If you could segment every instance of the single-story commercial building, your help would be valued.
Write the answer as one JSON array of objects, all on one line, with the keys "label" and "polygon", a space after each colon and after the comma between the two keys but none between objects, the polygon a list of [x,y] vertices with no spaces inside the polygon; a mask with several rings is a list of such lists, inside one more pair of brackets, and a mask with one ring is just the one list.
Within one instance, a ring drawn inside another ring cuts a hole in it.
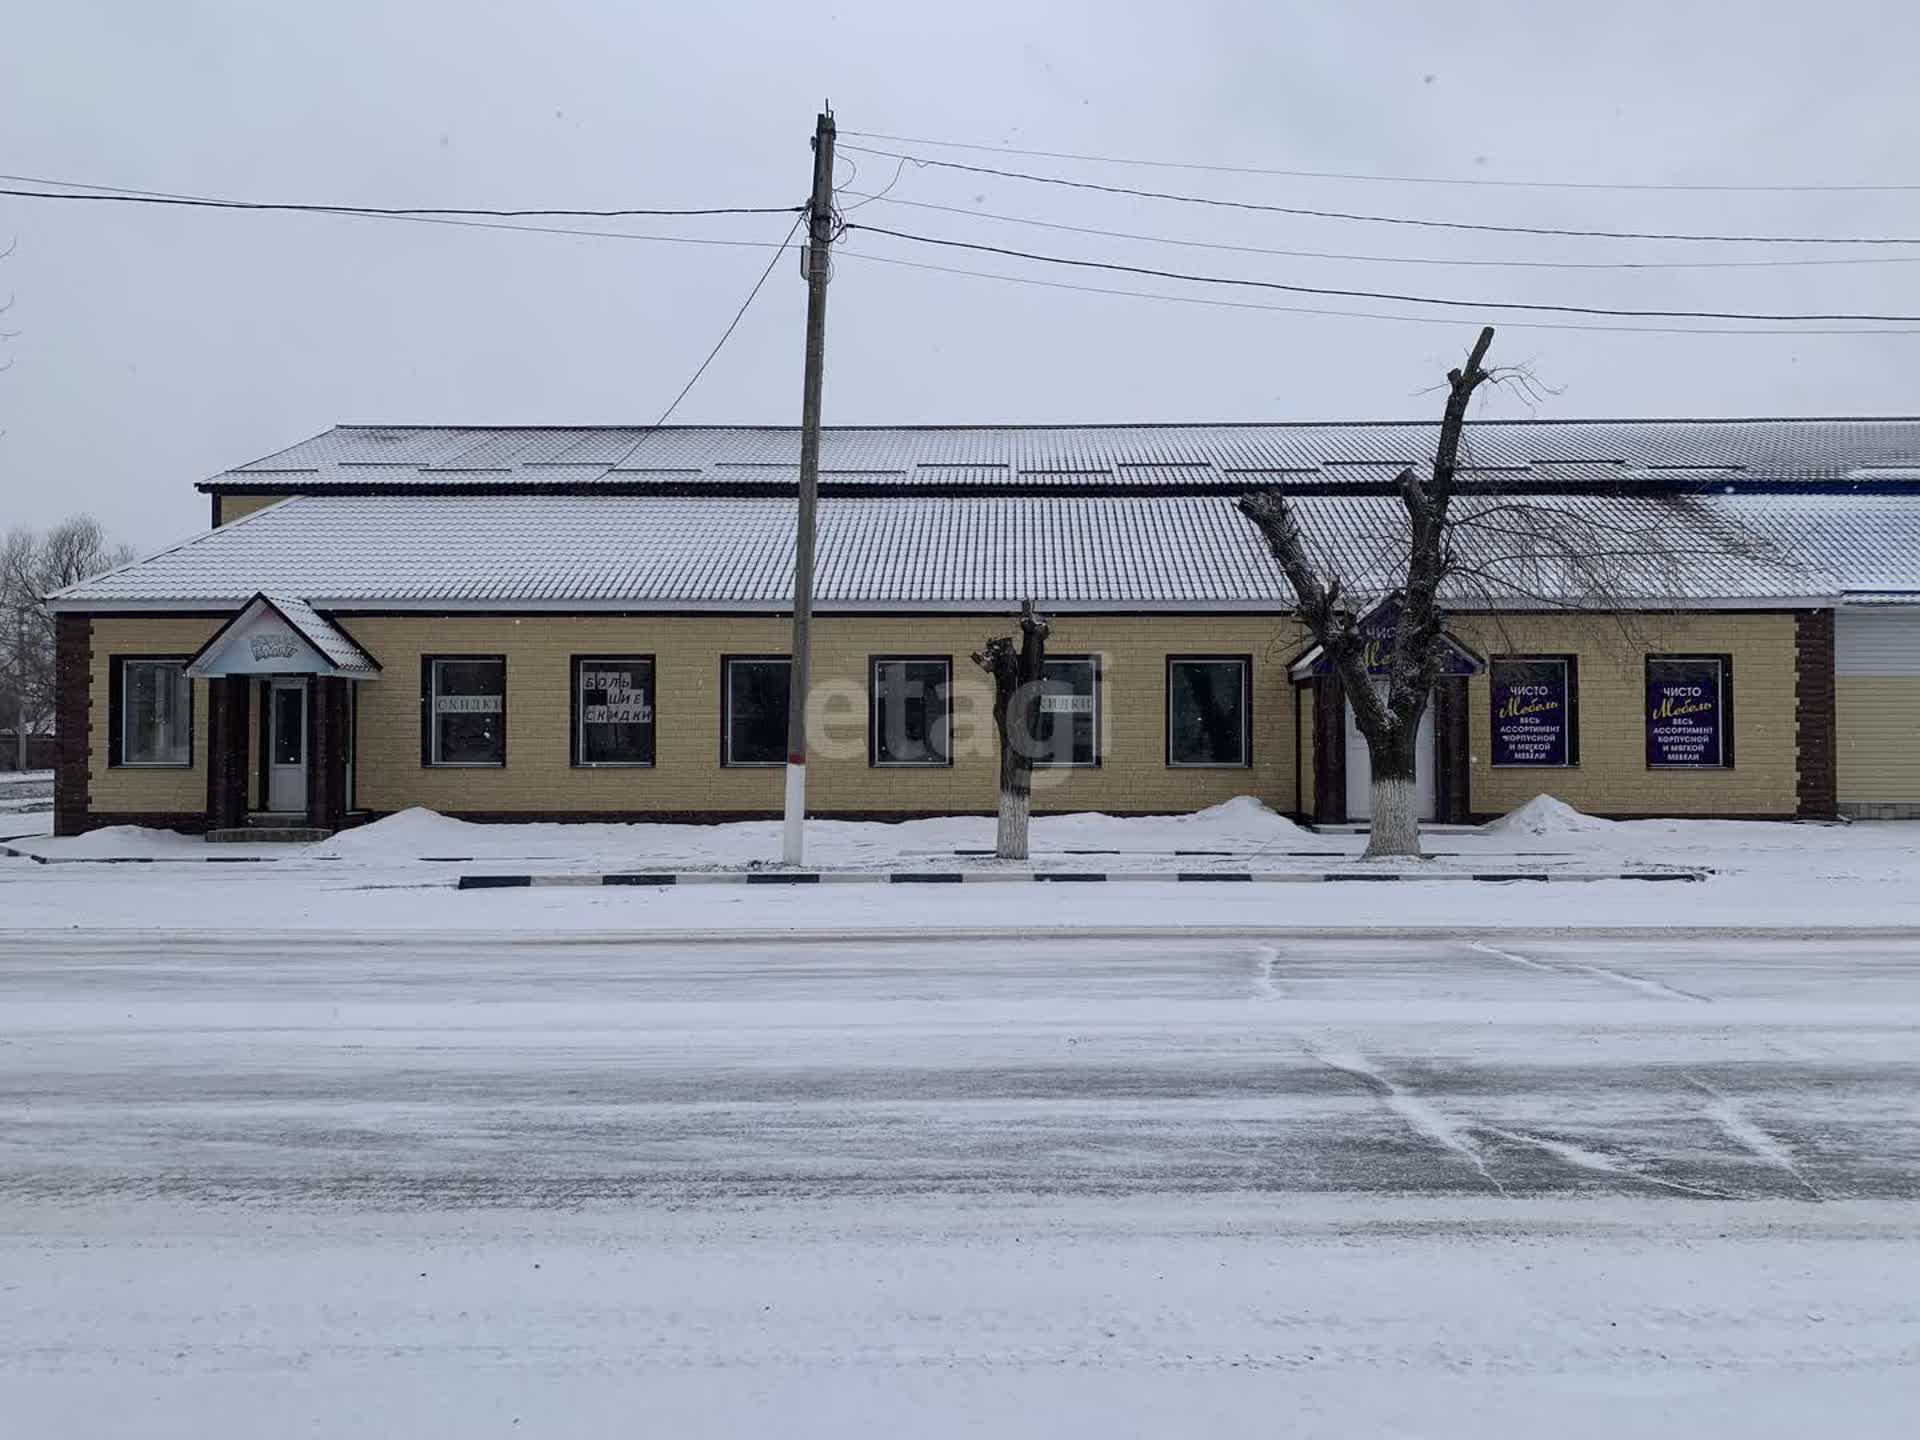
[{"label": "single-story commercial building", "polygon": [[[415,805],[478,819],[745,818],[779,811],[798,437],[793,428],[488,428],[344,426],[206,481],[212,529],[52,597],[58,636],[57,828],[64,834],[124,822],[223,832],[273,822],[330,830]],[[1368,764],[1340,687],[1293,616],[1288,586],[1233,497],[1268,487],[1291,492],[1324,570],[1387,606],[1404,563],[1393,477],[1430,457],[1437,426],[1409,423],[829,429],[823,437],[808,796],[815,813],[880,818],[992,810],[997,776],[988,679],[969,658],[1029,597],[1052,619],[1036,811],[1179,812],[1249,793],[1309,822],[1365,820]],[[1574,527],[1622,553],[1602,594],[1535,556],[1500,585],[1450,590],[1449,656],[1423,736],[1421,803],[1428,818],[1460,822],[1499,813],[1544,791],[1595,814],[1760,817],[1920,814],[1920,420],[1475,423],[1461,505]],[[1477,557],[1490,573],[1513,561],[1483,535]]]}]

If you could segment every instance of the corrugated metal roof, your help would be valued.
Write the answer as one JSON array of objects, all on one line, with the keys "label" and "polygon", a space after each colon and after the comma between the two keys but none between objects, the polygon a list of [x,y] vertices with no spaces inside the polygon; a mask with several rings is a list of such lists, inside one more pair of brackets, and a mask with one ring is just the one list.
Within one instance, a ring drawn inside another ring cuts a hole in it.
[{"label": "corrugated metal roof", "polygon": [[[1402,467],[1430,459],[1438,422],[927,427],[828,427],[822,435],[821,464],[827,483],[840,489],[1083,487],[1219,490],[1260,482],[1354,488],[1386,484]],[[790,484],[798,465],[799,437],[795,427],[389,427],[349,424],[205,481],[208,488],[273,486],[298,473],[302,489],[398,482],[433,486],[644,484],[649,480]],[[1726,420],[1475,421],[1466,432],[1471,461],[1489,481],[1577,484],[1630,480],[1700,486],[1717,482],[1908,483],[1920,469],[1920,419],[1746,419]]]},{"label": "corrugated metal roof", "polygon": [[[269,507],[136,564],[72,587],[58,598],[73,605],[240,603],[258,591],[299,596],[329,611],[404,603],[784,608],[790,596],[795,505],[783,498],[490,495],[482,496],[303,496]],[[1005,607],[1027,597],[1079,608],[1288,608],[1291,593],[1254,529],[1224,496],[831,498],[820,505],[816,595],[821,607]],[[1529,524],[1555,527],[1596,553],[1621,556],[1609,595],[1652,604],[1815,598],[1829,592],[1695,497],[1550,497],[1529,504]],[[1397,500],[1379,496],[1303,496],[1299,510],[1321,566],[1358,599],[1392,590],[1404,569],[1404,515]],[[1514,555],[1513,520],[1489,496],[1461,499],[1456,541],[1468,559]],[[1500,560],[1515,580],[1515,598],[1582,595],[1586,579],[1550,544],[1532,565]],[[1453,603],[1485,603],[1481,588],[1463,581]]]},{"label": "corrugated metal roof", "polygon": [[1709,497],[1713,507],[1744,528],[1765,538],[1772,546],[1798,557],[1802,564],[1857,602],[1920,603],[1920,493],[1841,495],[1734,495]]},{"label": "corrugated metal roof", "polygon": [[360,677],[378,675],[381,667],[355,642],[303,600],[285,595],[268,594],[264,597],[279,610],[325,658],[343,674]]}]

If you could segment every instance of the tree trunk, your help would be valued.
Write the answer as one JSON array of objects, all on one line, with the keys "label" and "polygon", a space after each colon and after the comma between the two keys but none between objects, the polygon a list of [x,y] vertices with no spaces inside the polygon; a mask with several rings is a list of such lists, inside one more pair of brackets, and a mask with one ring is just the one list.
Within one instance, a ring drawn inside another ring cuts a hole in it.
[{"label": "tree trunk", "polygon": [[1362,859],[1422,857],[1417,802],[1417,743],[1418,719],[1414,720],[1411,736],[1396,735],[1370,744],[1372,816],[1370,838]]},{"label": "tree trunk", "polygon": [[1026,860],[1029,853],[1028,833],[1031,797],[1031,768],[1037,730],[1048,621],[1035,612],[1031,599],[1021,607],[1019,644],[1011,637],[996,637],[972,658],[995,679],[993,714],[1000,747],[1000,795],[995,857],[1005,860]]},{"label": "tree trunk", "polygon": [[1003,860],[1026,860],[1029,855],[1029,838],[1030,790],[1003,787],[1000,795],[996,844],[996,857]]}]

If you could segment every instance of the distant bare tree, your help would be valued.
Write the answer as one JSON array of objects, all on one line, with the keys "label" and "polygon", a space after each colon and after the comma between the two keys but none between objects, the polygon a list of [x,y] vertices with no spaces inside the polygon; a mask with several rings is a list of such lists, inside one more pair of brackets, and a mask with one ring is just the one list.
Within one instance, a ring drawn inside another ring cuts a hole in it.
[{"label": "distant bare tree", "polygon": [[78,514],[41,533],[18,527],[0,539],[0,722],[30,734],[50,729],[54,713],[54,625],[44,600],[47,595],[134,559],[130,547],[110,544],[101,525],[91,517]]},{"label": "distant bare tree", "polygon": [[998,859],[1028,859],[1032,764],[1037,744],[1046,640],[1051,629],[1048,620],[1035,612],[1031,599],[1021,607],[1018,638],[1007,636],[992,638],[972,657],[994,680],[993,713],[1000,753],[1000,784],[996,852]]},{"label": "distant bare tree", "polygon": [[[1293,590],[1298,614],[1340,680],[1371,761],[1372,829],[1366,857],[1420,856],[1416,784],[1419,727],[1447,652],[1445,602],[1495,614],[1515,609],[1627,612],[1687,594],[1690,582],[1733,583],[1729,572],[1755,562],[1780,563],[1781,555],[1692,496],[1677,493],[1557,495],[1475,483],[1462,495],[1461,477],[1475,478],[1466,442],[1468,404],[1482,386],[1509,378],[1525,389],[1533,383],[1524,369],[1497,373],[1484,366],[1495,332],[1483,328],[1463,366],[1448,373],[1442,422],[1430,468],[1408,467],[1397,478],[1397,503],[1382,499],[1372,513],[1360,499],[1311,500],[1269,491],[1242,496],[1237,507],[1256,526]],[[1389,655],[1369,657],[1362,622],[1378,603],[1398,597]],[[1323,505],[1346,507],[1341,536],[1308,534]]]}]

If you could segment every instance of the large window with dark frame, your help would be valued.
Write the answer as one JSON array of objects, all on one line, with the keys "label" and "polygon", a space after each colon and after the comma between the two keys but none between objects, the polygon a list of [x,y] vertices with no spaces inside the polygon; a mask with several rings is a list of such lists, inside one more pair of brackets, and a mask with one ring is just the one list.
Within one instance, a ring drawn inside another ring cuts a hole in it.
[{"label": "large window with dark frame", "polygon": [[938,767],[950,764],[951,657],[876,656],[871,660],[870,764],[875,767]]},{"label": "large window with dark frame", "polygon": [[1677,770],[1733,769],[1734,763],[1734,718],[1733,657],[1729,654],[1647,655],[1645,656],[1645,720],[1646,764],[1648,769]]},{"label": "large window with dark frame", "polygon": [[1579,765],[1578,662],[1573,654],[1550,655],[1496,655],[1489,659],[1490,729],[1490,764],[1497,768],[1571,768]]},{"label": "large window with dark frame", "polygon": [[729,767],[775,766],[784,764],[787,758],[790,664],[785,656],[728,656],[723,662],[722,765]]},{"label": "large window with dark frame", "polygon": [[144,658],[122,657],[114,661],[118,691],[116,716],[119,740],[113,751],[113,764],[131,767],[188,768],[192,766],[192,687],[184,658]]},{"label": "large window with dark frame", "polygon": [[433,767],[496,767],[505,765],[506,664],[503,656],[446,656],[424,658],[427,718],[424,762]]},{"label": "large window with dark frame", "polygon": [[1173,767],[1210,768],[1243,768],[1251,765],[1251,735],[1250,658],[1243,656],[1173,656],[1167,662],[1167,764]]},{"label": "large window with dark frame", "polygon": [[655,699],[654,662],[652,656],[574,656],[573,661],[573,703],[574,730],[572,764],[577,767],[645,767],[655,764]]},{"label": "large window with dark frame", "polygon": [[1052,656],[1044,660],[1041,697],[1036,727],[1034,765],[1043,767],[1090,768],[1099,766],[1099,662],[1097,656]]}]

